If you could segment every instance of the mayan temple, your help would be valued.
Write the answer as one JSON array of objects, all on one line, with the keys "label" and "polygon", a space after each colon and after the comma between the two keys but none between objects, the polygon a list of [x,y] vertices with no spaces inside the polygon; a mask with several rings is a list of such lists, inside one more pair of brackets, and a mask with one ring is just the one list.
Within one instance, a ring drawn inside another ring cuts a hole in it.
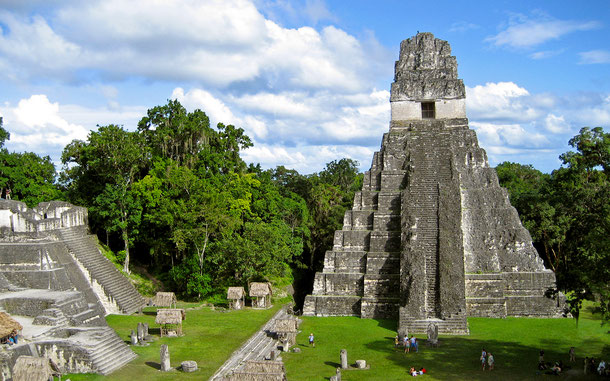
[{"label": "mayan temple", "polygon": [[353,208],[345,213],[343,229],[335,232],[333,249],[326,253],[323,271],[315,275],[313,294],[305,297],[304,315],[325,316],[350,315],[366,318],[398,318],[399,329],[423,333],[432,321],[442,333],[468,333],[466,318],[470,316],[499,317],[514,316],[561,317],[561,302],[543,296],[546,290],[555,285],[555,274],[545,267],[534,247],[528,231],[521,225],[517,212],[510,204],[506,190],[500,187],[495,170],[489,166],[485,151],[479,147],[475,132],[469,128],[466,116],[464,83],[457,76],[457,62],[447,41],[436,39],[431,33],[420,33],[402,42],[391,89],[391,119],[389,132],[384,135],[380,151],[374,154],[370,170],[366,172],[362,189],[355,197]]}]

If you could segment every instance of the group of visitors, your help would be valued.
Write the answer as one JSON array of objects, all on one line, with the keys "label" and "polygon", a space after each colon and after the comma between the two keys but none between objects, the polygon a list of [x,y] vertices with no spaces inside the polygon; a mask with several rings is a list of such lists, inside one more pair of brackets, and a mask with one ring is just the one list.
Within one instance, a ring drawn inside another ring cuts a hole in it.
[{"label": "group of visitors", "polygon": [[412,377],[423,375],[428,371],[426,369],[422,367],[418,370],[417,371],[415,367],[411,367],[409,373]]},{"label": "group of visitors", "polygon": [[597,372],[596,373],[601,376],[610,376],[610,366],[606,362],[606,361],[602,359],[597,364],[594,358],[590,358],[586,357],[585,362],[584,370],[585,374]]},{"label": "group of visitors", "polygon": [[[545,353],[544,350],[540,350],[539,354],[538,365],[538,370],[542,371],[546,369],[546,374],[553,375],[559,375],[569,367],[564,366],[563,361],[559,360],[554,362],[545,362],[544,357]],[[575,352],[574,347],[571,347],[569,351],[570,361],[573,362],[575,361]]]},{"label": "group of visitors", "polygon": [[482,370],[485,371],[487,365],[488,369],[488,370],[492,371],[494,368],[495,360],[492,353],[486,351],[483,347],[480,359],[482,366]]},{"label": "group of visitors", "polygon": [[[408,335],[405,335],[402,340],[402,344],[404,348],[404,352],[409,354],[412,348],[415,352],[418,352],[419,346],[417,339],[412,334],[410,338],[409,339]],[[399,348],[401,344],[401,341],[398,334],[395,337],[395,348]]]},{"label": "group of visitors", "polygon": [[2,338],[1,344],[6,344],[13,345],[18,344],[18,336],[17,331],[12,331],[11,334],[6,337]]}]

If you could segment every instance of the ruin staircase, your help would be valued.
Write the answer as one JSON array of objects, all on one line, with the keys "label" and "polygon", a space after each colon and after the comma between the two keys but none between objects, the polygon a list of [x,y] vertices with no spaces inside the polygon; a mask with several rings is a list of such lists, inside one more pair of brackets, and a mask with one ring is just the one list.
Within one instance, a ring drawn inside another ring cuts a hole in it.
[{"label": "ruin staircase", "polygon": [[99,339],[88,349],[89,355],[94,368],[102,375],[107,375],[119,369],[137,357],[137,356],[121,338],[117,335],[115,331],[110,328],[104,328],[104,330],[98,334]]},{"label": "ruin staircase", "polygon": [[104,290],[107,296],[111,297],[123,313],[130,314],[135,312],[144,305],[145,301],[125,276],[100,252],[92,238],[83,227],[73,227],[59,230],[59,234],[71,255],[79,261],[89,273],[90,279],[98,282]]}]

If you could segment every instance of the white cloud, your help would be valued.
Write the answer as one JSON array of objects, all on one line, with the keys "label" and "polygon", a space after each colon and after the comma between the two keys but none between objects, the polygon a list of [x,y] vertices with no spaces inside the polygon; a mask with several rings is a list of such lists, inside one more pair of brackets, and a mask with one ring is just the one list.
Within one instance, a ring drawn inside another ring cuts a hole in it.
[{"label": "white cloud", "polygon": [[551,113],[549,113],[544,120],[546,129],[553,133],[564,133],[570,131],[570,125],[565,120],[564,116],[557,116]]},{"label": "white cloud", "polygon": [[599,23],[595,21],[584,21],[562,20],[555,19],[544,15],[538,15],[533,19],[523,15],[513,15],[507,27],[494,36],[486,37],[486,41],[490,42],[497,46],[505,46],[518,49],[529,48],[542,44],[550,40],[558,39],[567,34],[579,31],[586,31],[600,27]]},{"label": "white cloud", "polygon": [[[0,66],[8,69],[2,75],[12,79],[45,78],[51,77],[68,81],[76,81],[93,76],[121,79],[139,77],[155,80],[183,80],[219,86],[248,82],[264,83],[273,88],[321,88],[354,92],[364,90],[366,81],[378,70],[377,61],[386,53],[378,46],[365,52],[365,48],[357,39],[340,29],[330,26],[318,31],[309,27],[294,29],[285,28],[264,17],[250,0],[215,0],[202,2],[197,0],[147,1],[98,0],[77,3],[60,9],[47,18],[37,15],[30,17],[0,11],[0,23],[8,26],[7,30],[0,34]],[[324,3],[312,0],[307,7],[323,18]]]},{"label": "white cloud", "polygon": [[592,51],[583,52],[579,53],[580,57],[580,64],[606,64],[610,63],[610,51],[604,50],[590,50]]},{"label": "white cloud", "polygon": [[484,85],[479,85],[472,88],[466,87],[467,95],[466,99],[467,105],[467,111],[472,118],[482,120],[498,119],[513,120],[530,120],[538,116],[539,112],[531,105],[530,93],[525,89],[512,82],[500,82],[496,83],[487,83]]},{"label": "white cloud", "polygon": [[535,52],[530,55],[531,58],[536,60],[545,59],[551,58],[563,53],[566,50],[562,49],[557,49],[559,50],[548,50]]},{"label": "white cloud", "polygon": [[518,146],[522,147],[535,148],[542,147],[549,142],[546,136],[540,133],[529,131],[519,124],[502,124],[471,122],[470,125],[476,132],[483,144],[493,146],[505,146],[514,147]]},{"label": "white cloud", "polygon": [[4,126],[11,134],[7,147],[20,151],[49,152],[49,148],[61,149],[74,139],[83,139],[87,137],[88,130],[81,125],[68,122],[60,115],[58,103],[51,103],[45,95],[34,95],[29,98],[20,100],[17,106],[5,108],[4,113]]},{"label": "white cloud", "polygon": [[73,105],[61,105],[57,102],[51,102],[45,94],[39,94],[20,100],[16,106],[6,103],[0,110],[4,120],[4,128],[11,133],[10,139],[6,144],[8,149],[20,152],[25,151],[34,152],[40,155],[49,155],[54,163],[59,166],[61,153],[64,147],[75,139],[82,140],[86,139],[90,130],[95,129],[96,125],[115,124],[130,126],[133,130],[137,122],[144,115],[145,109],[141,108],[121,108],[117,110],[101,109],[90,109]]}]

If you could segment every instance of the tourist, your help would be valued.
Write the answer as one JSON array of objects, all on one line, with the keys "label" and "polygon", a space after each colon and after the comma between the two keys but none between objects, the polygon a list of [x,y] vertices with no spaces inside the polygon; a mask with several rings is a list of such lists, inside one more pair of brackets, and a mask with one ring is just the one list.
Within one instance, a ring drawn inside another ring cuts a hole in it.
[{"label": "tourist", "polygon": [[480,359],[482,365],[482,369],[483,371],[485,370],[487,353],[483,347]]},{"label": "tourist", "polygon": [[606,364],[604,360],[601,360],[598,366],[597,371],[600,376],[605,374],[606,369]]},{"label": "tourist", "polygon": [[399,347],[400,339],[399,341],[399,336],[398,333],[395,337],[395,342],[394,340],[395,346],[395,348],[398,348]]},{"label": "tourist", "polygon": [[495,361],[493,356],[492,353],[488,353],[487,359],[489,370],[490,371],[492,371],[494,368],[494,361]]},{"label": "tourist", "polygon": [[11,199],[11,189],[9,188],[7,188],[6,193],[6,199],[9,200]]},{"label": "tourist", "polygon": [[315,344],[314,337],[313,333],[310,333],[309,338],[309,344],[313,347],[315,348]]},{"label": "tourist", "polygon": [[554,366],[551,368],[552,374],[556,375],[560,375],[562,370],[562,368],[558,362],[556,362]]},{"label": "tourist", "polygon": [[426,373],[428,371],[423,367],[421,367],[419,373],[420,371],[420,375],[422,375]]},{"label": "tourist", "polygon": [[409,335],[405,335],[403,339],[404,352],[407,353],[409,352],[409,346],[410,348],[408,336]]},{"label": "tourist", "polygon": [[575,347],[572,346],[569,351],[569,354],[570,362],[574,362],[576,361],[575,358]]},{"label": "tourist", "polygon": [[412,335],[410,341],[411,348],[412,348],[417,352],[416,342],[416,338]]},{"label": "tourist", "polygon": [[416,354],[418,351],[418,343],[417,338],[414,338],[414,343]]},{"label": "tourist", "polygon": [[414,367],[411,367],[409,372],[411,376],[413,376],[414,377],[419,375],[418,371],[416,371]]},{"label": "tourist", "polygon": [[540,350],[539,355],[539,363],[544,363],[544,350]]}]

